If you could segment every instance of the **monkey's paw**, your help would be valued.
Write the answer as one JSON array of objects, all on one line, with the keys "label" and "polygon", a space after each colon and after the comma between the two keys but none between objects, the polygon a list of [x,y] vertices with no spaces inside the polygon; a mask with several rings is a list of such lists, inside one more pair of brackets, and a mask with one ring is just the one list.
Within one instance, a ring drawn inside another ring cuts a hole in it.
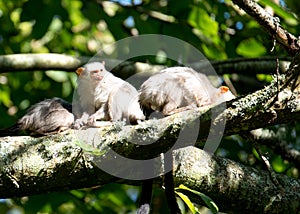
[{"label": "monkey's paw", "polygon": [[73,127],[75,129],[79,129],[84,126],[86,125],[86,123],[80,119],[78,119],[74,122]]},{"label": "monkey's paw", "polygon": [[108,126],[112,125],[112,122],[108,121],[106,121],[100,120],[98,116],[96,115],[98,114],[93,114],[95,115],[92,115],[88,118],[87,125],[93,127],[99,127]]},{"label": "monkey's paw", "polygon": [[89,116],[87,113],[83,113],[83,116],[82,114],[81,118],[75,120],[74,125],[73,123],[73,128],[75,129],[79,129],[84,126],[86,126],[88,122]]}]

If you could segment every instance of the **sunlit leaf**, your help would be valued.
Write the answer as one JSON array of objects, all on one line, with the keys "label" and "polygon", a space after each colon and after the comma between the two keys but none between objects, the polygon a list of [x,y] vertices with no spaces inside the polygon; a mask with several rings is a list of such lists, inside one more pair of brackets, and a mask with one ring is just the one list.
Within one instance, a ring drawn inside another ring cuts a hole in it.
[{"label": "sunlit leaf", "polygon": [[177,190],[186,190],[191,192],[201,197],[201,198],[208,207],[213,213],[217,213],[219,210],[217,206],[210,197],[204,194],[197,191],[191,189],[181,184],[178,188],[174,188]]},{"label": "sunlit leaf", "polygon": [[218,48],[212,45],[201,44],[203,45],[201,46],[203,50],[205,56],[210,59],[215,59],[217,60],[226,59],[227,57],[226,53]]},{"label": "sunlit leaf", "polygon": [[238,46],[236,50],[239,55],[246,57],[258,57],[264,55],[266,52],[266,48],[261,44],[263,43],[258,42],[255,38],[251,38],[249,39],[243,40]]},{"label": "sunlit leaf", "polygon": [[279,173],[282,173],[289,168],[289,164],[285,163],[280,156],[276,156],[276,157],[272,159],[271,164],[272,162],[272,166],[275,171]]},{"label": "sunlit leaf", "polygon": [[185,203],[189,208],[193,214],[198,213],[196,210],[194,205],[186,195],[182,193],[175,191],[175,192]]},{"label": "sunlit leaf", "polygon": [[68,80],[68,73],[61,71],[52,71],[48,70],[50,71],[46,71],[46,75],[52,79],[57,82],[64,82]]},{"label": "sunlit leaf", "polygon": [[259,81],[263,81],[268,82],[270,83],[273,79],[272,75],[268,74],[257,74],[256,76]]},{"label": "sunlit leaf", "polygon": [[199,7],[194,7],[188,19],[188,21],[190,24],[192,26],[199,29],[208,39],[212,39],[213,41],[217,43],[218,41],[218,28],[219,30],[218,24],[216,21],[211,18],[205,10]]},{"label": "sunlit leaf", "polygon": [[8,92],[6,91],[1,91],[0,89],[0,103],[2,103],[7,107],[9,107],[11,104],[10,96]]}]

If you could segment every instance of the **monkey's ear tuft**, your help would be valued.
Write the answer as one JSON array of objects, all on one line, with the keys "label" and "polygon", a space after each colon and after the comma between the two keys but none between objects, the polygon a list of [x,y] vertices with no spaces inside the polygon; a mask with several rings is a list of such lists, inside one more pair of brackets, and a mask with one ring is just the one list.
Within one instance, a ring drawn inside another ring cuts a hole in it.
[{"label": "monkey's ear tuft", "polygon": [[229,88],[225,86],[221,86],[220,89],[221,93],[225,93],[229,91]]},{"label": "monkey's ear tuft", "polygon": [[75,72],[76,72],[79,77],[84,70],[84,68],[83,67],[79,67]]},{"label": "monkey's ear tuft", "polygon": [[105,61],[102,61],[102,64],[105,65]]}]

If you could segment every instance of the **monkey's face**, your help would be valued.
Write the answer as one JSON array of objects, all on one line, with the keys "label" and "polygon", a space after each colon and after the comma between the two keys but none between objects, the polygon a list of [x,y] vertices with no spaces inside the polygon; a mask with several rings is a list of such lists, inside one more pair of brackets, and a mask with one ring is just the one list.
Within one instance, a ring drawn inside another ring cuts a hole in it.
[{"label": "monkey's face", "polygon": [[106,68],[105,70],[104,64],[97,62],[93,62],[95,63],[89,63],[84,66],[77,69],[76,72],[81,80],[89,80],[91,84],[92,83],[96,85],[103,80],[103,79],[107,73]]}]

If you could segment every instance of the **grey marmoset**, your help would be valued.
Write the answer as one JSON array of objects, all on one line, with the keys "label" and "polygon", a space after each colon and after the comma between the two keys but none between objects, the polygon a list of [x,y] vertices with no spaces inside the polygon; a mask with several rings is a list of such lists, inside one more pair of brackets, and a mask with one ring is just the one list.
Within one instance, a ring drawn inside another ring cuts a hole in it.
[{"label": "grey marmoset", "polygon": [[18,135],[24,132],[28,133],[29,135],[36,136],[47,135],[57,133],[65,130],[70,128],[74,122],[74,116],[72,113],[72,105],[66,101],[60,98],[54,98],[50,99],[47,99],[36,104],[30,107],[27,111],[25,115],[18,120],[16,124],[11,127],[6,129],[0,130],[0,136],[13,136]]},{"label": "grey marmoset", "polygon": [[162,112],[163,115],[169,115],[174,113],[178,110],[190,107],[199,107],[207,105],[216,104],[231,100],[235,97],[226,86],[222,86],[216,89],[211,83],[206,75],[197,72],[191,68],[185,67],[170,67],[155,74],[148,78],[141,86],[139,93],[139,101],[142,107],[149,110]]},{"label": "grey marmoset", "polygon": [[77,93],[78,97],[77,100],[73,101],[74,113],[76,117],[75,128],[78,128],[84,125],[88,125],[97,126],[97,121],[115,121],[124,120],[127,122],[136,122],[139,120],[144,120],[145,118],[138,101],[138,92],[131,84],[117,77],[105,69],[104,63],[96,62],[91,62],[82,67],[78,68],[76,71],[78,78],[77,82],[78,84]]}]

